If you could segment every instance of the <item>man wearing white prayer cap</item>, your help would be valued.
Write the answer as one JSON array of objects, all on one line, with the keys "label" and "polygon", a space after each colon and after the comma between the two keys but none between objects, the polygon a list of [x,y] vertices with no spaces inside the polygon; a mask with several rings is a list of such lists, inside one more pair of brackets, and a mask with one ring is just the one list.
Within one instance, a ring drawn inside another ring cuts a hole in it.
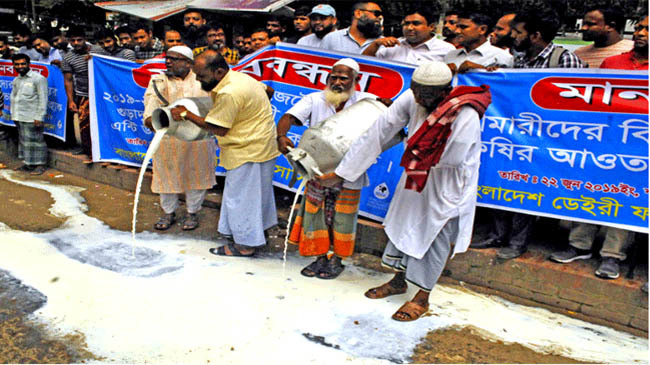
[{"label": "man wearing white prayer cap", "polygon": [[409,127],[405,150],[400,164],[405,168],[384,221],[384,229],[389,239],[381,263],[397,272],[390,281],[365,293],[367,298],[376,299],[407,292],[407,282],[420,289],[412,299],[399,308],[392,318],[399,321],[413,321],[428,311],[430,294],[449,258],[466,251],[469,246],[474,216],[481,146],[479,121],[492,99],[487,86],[474,87],[462,86],[451,88],[452,72],[443,62],[431,61],[419,66],[413,73],[410,89],[401,95],[364,135],[355,141],[335,171],[320,178],[320,184],[327,185],[344,180],[353,181],[363,174],[375,161],[385,144],[404,128]]},{"label": "man wearing white prayer cap", "polygon": [[[199,223],[198,213],[201,208],[207,190],[216,184],[215,171],[216,144],[213,138],[189,142],[167,135],[162,140],[159,148],[153,158],[153,176],[151,190],[160,195],[160,205],[164,214],[153,227],[158,230],[168,230],[177,221],[175,212],[179,206],[179,194],[184,193],[187,213],[182,224],[182,230],[192,230],[198,227]],[[151,120],[153,111],[179,99],[191,97],[207,97],[208,93],[202,89],[192,70],[193,54],[190,48],[184,45],[169,48],[166,53],[165,61],[167,69],[166,73],[153,75],[144,96],[145,109],[143,115],[144,124],[153,131]],[[154,89],[154,85],[160,94],[166,100],[161,100]]]},{"label": "man wearing white prayer cap", "polygon": [[[289,242],[298,245],[300,254],[304,256],[313,256],[317,259],[301,271],[303,276],[325,279],[334,279],[345,269],[340,260],[353,255],[360,191],[367,183],[367,176],[363,174],[354,180],[344,181],[332,187],[324,187],[314,180],[308,182],[302,204],[290,229]],[[294,147],[294,143],[288,135],[291,125],[313,127],[318,126],[321,122],[340,111],[366,98],[377,99],[376,95],[356,90],[360,69],[358,63],[350,58],[343,58],[335,63],[329,73],[325,90],[306,95],[282,116],[277,127],[278,149],[283,153],[287,153],[289,147]],[[327,254],[331,247],[335,255],[328,259]]]}]

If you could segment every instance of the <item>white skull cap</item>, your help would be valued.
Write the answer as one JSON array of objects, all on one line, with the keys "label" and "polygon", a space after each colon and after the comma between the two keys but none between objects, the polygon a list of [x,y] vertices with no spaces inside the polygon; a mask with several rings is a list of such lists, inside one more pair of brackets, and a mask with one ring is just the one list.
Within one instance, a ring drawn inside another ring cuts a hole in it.
[{"label": "white skull cap", "polygon": [[413,81],[421,85],[430,86],[443,86],[448,85],[451,81],[453,76],[451,71],[445,63],[438,61],[431,61],[420,65],[412,74],[412,81]]},{"label": "white skull cap", "polygon": [[356,72],[358,73],[360,72],[360,68],[358,63],[354,60],[350,58],[343,58],[336,62],[333,66],[334,67],[339,65],[343,65],[348,67],[352,69]]},{"label": "white skull cap", "polygon": [[178,53],[186,57],[191,60],[193,60],[193,53],[191,49],[189,47],[185,46],[173,46],[166,51],[169,52],[173,52]]}]

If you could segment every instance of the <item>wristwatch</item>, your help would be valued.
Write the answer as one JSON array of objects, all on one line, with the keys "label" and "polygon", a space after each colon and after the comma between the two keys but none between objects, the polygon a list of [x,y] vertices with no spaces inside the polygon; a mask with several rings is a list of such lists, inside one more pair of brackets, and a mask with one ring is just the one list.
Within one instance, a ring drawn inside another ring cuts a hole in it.
[{"label": "wristwatch", "polygon": [[180,113],[180,117],[184,120],[186,119],[188,112],[186,109],[185,111],[184,111]]}]

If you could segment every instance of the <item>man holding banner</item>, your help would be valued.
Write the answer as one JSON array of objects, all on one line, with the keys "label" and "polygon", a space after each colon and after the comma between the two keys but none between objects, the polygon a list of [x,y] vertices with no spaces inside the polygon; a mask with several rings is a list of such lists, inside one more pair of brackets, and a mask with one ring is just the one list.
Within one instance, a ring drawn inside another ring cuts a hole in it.
[{"label": "man holding banner", "polygon": [[[187,214],[182,227],[183,230],[192,230],[198,227],[199,223],[197,214],[201,207],[205,197],[206,191],[216,184],[214,171],[215,163],[216,146],[213,138],[189,142],[167,135],[163,139],[153,159],[153,175],[151,191],[160,194],[160,204],[165,214],[153,227],[158,230],[164,230],[169,229],[176,219],[175,212],[179,205],[179,194],[184,193],[186,198]],[[152,130],[151,118],[152,112],[167,102],[172,103],[179,99],[189,97],[207,97],[208,93],[202,90],[195,74],[191,71],[193,56],[191,49],[186,46],[174,46],[169,49],[166,54],[167,73],[153,76],[145,93],[144,98],[145,107],[143,117],[145,125]],[[166,101],[161,101],[155,89]]]},{"label": "man holding banner", "polygon": [[480,119],[491,102],[491,94],[486,86],[476,87],[462,86],[451,88],[452,74],[446,63],[431,61],[419,66],[413,73],[410,90],[403,93],[379,119],[351,147],[335,171],[320,178],[327,187],[345,180],[353,181],[359,178],[376,160],[385,145],[404,128],[408,127],[409,139],[400,164],[405,168],[384,222],[385,231],[389,239],[381,263],[397,272],[392,280],[365,293],[368,298],[377,299],[406,292],[408,282],[420,289],[411,301],[406,302],[391,318],[398,321],[414,321],[428,311],[430,294],[449,258],[455,254],[465,252],[469,246],[476,202],[481,148],[481,134]]},{"label": "man holding banner", "polygon": [[[354,181],[345,181],[333,187],[324,187],[314,180],[308,181],[302,204],[291,229],[289,242],[298,245],[300,254],[304,256],[317,256],[316,260],[301,271],[304,276],[325,279],[334,279],[345,269],[341,262],[342,258],[351,256],[354,250],[355,236],[360,195],[360,191],[367,183],[367,178],[365,174]],[[288,147],[294,147],[293,142],[286,136],[291,124],[297,125],[316,126],[329,117],[365,98],[377,99],[375,95],[355,90],[359,77],[359,64],[351,58],[344,58],[334,64],[327,80],[327,86],[325,90],[307,95],[284,114],[278,123],[278,146],[281,153],[288,153]],[[327,254],[332,246],[334,254],[328,261]]]}]

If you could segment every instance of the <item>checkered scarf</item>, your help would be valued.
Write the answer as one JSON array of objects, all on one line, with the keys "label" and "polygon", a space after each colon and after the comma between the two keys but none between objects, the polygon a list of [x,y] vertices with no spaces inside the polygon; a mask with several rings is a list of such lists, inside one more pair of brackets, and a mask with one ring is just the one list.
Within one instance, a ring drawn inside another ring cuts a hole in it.
[{"label": "checkered scarf", "polygon": [[405,188],[420,192],[424,189],[430,169],[438,164],[451,132],[452,125],[462,106],[468,105],[477,110],[480,119],[491,102],[491,94],[487,85],[481,85],[480,87],[460,86],[453,89],[450,93],[428,117],[420,127],[407,141],[407,145],[400,164],[404,167],[407,175]]}]

